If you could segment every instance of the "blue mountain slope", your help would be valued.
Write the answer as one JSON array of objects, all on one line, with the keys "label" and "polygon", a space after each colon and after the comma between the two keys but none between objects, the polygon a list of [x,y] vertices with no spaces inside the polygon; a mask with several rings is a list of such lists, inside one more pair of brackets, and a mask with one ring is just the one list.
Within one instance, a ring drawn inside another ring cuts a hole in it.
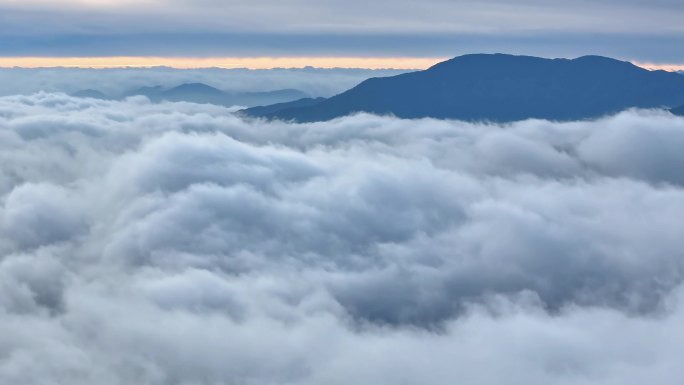
[{"label": "blue mountain slope", "polygon": [[630,63],[597,56],[587,56],[572,60],[564,59],[548,59],[498,54],[492,55],[481,54],[461,56],[438,64],[427,70],[383,78],[372,78],[345,92],[315,105],[278,110],[267,117],[304,122],[327,120],[361,111],[382,114],[390,114],[405,118],[419,118],[426,117],[471,120],[511,121],[533,118],[564,120],[593,118],[634,107],[646,108],[669,107],[684,104],[684,77],[675,73],[645,70]]},{"label": "blue mountain slope", "polygon": [[326,98],[318,97],[320,98],[304,98],[289,102],[274,104],[266,106],[259,106],[250,108],[240,111],[242,114],[253,117],[267,117],[281,111],[293,108],[308,107],[316,105],[326,100]]},{"label": "blue mountain slope", "polygon": [[684,105],[671,109],[671,112],[676,115],[683,116],[684,116]]}]

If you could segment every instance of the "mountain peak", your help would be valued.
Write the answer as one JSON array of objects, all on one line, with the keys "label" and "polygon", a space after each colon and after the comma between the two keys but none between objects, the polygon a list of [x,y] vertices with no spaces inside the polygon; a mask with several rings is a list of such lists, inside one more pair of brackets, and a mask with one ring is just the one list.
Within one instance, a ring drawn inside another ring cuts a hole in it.
[{"label": "mountain peak", "polygon": [[599,55],[584,55],[572,60],[577,61],[593,62],[596,63],[600,62],[619,63],[629,63],[627,62],[612,58]]},{"label": "mountain peak", "polygon": [[649,71],[645,69],[637,66],[629,61],[625,61],[602,56],[594,55],[585,55],[572,60],[575,63],[580,63],[584,65],[593,66],[604,66],[616,68],[620,68],[632,70]]},{"label": "mountain peak", "polygon": [[532,118],[556,120],[569,120],[595,118],[630,108],[648,108],[671,107],[684,103],[684,77],[678,74],[649,71],[627,62],[600,56],[585,56],[574,59],[552,59],[502,54],[475,54],[456,57],[425,70],[384,78],[371,78],[348,91],[314,105],[277,110],[269,117],[301,121],[319,121],[359,112],[394,115],[403,118],[422,118],[426,117],[475,121],[514,121]]},{"label": "mountain peak", "polygon": [[513,69],[518,67],[523,68],[528,68],[531,66],[538,66],[554,64],[559,64],[570,65],[577,64],[593,66],[616,66],[636,68],[640,68],[630,62],[597,55],[586,55],[574,59],[556,58],[545,58],[522,55],[515,55],[498,53],[492,54],[469,54],[458,56],[430,67],[427,71],[432,70],[449,69],[453,67],[465,67],[470,66],[475,69],[479,66],[499,67],[508,66]]},{"label": "mountain peak", "polygon": [[214,93],[218,93],[223,92],[216,88],[203,83],[185,83],[171,89],[166,92],[197,92],[208,93],[206,92]]},{"label": "mountain peak", "polygon": [[520,63],[534,61],[551,60],[528,56],[516,55],[497,53],[492,54],[469,54],[458,56],[448,60],[436,64],[429,68],[428,71],[432,70],[447,69],[456,66],[483,65],[498,65],[514,63]]}]

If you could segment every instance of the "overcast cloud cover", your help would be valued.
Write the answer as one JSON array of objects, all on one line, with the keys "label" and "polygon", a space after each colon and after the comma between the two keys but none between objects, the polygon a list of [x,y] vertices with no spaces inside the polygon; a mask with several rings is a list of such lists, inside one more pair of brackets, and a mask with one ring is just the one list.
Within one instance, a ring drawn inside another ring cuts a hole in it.
[{"label": "overcast cloud cover", "polygon": [[76,99],[60,94],[0,97],[0,384],[142,384],[484,384],[680,384],[684,374],[684,295],[683,278],[684,190],[684,120],[663,111],[632,111],[592,122],[559,123],[527,121],[504,126],[358,115],[326,123],[306,124],[241,120],[222,107],[181,103],[150,104],[143,96],[119,102]]},{"label": "overcast cloud cover", "polygon": [[684,64],[684,22],[684,3],[679,0],[477,0],[262,0],[247,2],[243,0],[71,0],[56,1],[36,0],[0,0],[0,56],[284,56],[300,55],[387,56],[423,56],[446,57],[475,52],[505,52],[519,54],[568,57],[597,54],[644,62]]}]

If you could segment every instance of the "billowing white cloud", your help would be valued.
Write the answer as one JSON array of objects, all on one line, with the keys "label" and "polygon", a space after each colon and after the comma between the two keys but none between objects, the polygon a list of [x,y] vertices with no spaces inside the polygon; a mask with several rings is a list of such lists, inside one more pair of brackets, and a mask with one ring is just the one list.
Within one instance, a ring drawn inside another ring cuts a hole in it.
[{"label": "billowing white cloud", "polygon": [[684,171],[680,149],[684,136],[684,120],[662,111],[630,111],[595,121],[563,123],[527,121],[502,126],[431,120],[405,120],[361,114],[324,123],[302,124],[241,120],[222,107],[184,103],[152,104],[140,97],[117,102],[78,99],[59,94],[0,97],[0,383],[140,384],[453,384],[543,383],[548,384],[677,384],[682,377],[684,302],[683,291]]}]

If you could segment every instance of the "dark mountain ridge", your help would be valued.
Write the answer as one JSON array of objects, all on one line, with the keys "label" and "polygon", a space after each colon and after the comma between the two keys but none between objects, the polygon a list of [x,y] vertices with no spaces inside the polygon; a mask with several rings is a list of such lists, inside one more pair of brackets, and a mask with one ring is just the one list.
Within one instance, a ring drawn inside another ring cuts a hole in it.
[{"label": "dark mountain ridge", "polygon": [[670,110],[673,114],[680,116],[684,116],[684,105],[677,107]]},{"label": "dark mountain ridge", "polygon": [[394,115],[403,118],[431,118],[505,122],[535,118],[557,120],[572,120],[594,118],[632,108],[670,108],[684,103],[684,77],[679,74],[662,71],[650,71],[626,62],[599,56],[586,56],[575,59],[548,59],[526,56],[516,56],[500,54],[477,54],[461,56],[438,64],[426,70],[382,78],[371,78],[345,92],[312,105],[277,109],[264,117],[304,122],[323,121],[358,112]]}]

